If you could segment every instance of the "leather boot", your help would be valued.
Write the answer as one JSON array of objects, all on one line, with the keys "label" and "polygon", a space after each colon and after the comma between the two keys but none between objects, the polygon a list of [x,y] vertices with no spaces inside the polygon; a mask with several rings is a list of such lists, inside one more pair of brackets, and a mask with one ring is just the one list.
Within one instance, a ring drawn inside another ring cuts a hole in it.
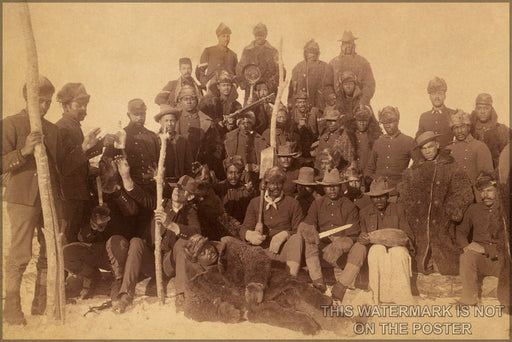
[{"label": "leather boot", "polygon": [[98,283],[101,279],[102,278],[101,273],[98,269],[95,269],[93,273],[90,275],[86,277],[85,275],[83,278],[82,289],[80,293],[80,299],[88,299],[93,297],[94,293],[94,291]]},{"label": "leather boot", "polygon": [[19,292],[15,293],[7,293],[4,305],[3,314],[3,319],[7,324],[16,325],[26,325],[27,323],[21,308],[21,302],[20,293]]},{"label": "leather boot", "polygon": [[332,286],[331,293],[332,299],[342,302],[346,291],[348,287],[339,282],[336,282],[333,287]]},{"label": "leather boot", "polygon": [[43,315],[45,311],[47,302],[47,270],[45,269],[43,270],[38,270],[35,285],[34,298],[32,302],[31,313],[33,315]]}]

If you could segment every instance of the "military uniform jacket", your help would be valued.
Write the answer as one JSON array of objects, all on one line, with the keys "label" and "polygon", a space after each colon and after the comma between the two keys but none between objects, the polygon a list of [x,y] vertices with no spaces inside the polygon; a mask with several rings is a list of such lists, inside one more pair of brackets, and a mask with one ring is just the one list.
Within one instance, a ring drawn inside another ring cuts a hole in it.
[{"label": "military uniform jacket", "polygon": [[[21,150],[25,144],[25,140],[30,132],[30,125],[27,110],[23,110],[15,115],[9,116],[2,120],[2,174],[5,178],[7,174],[9,174],[4,196],[4,200],[8,202],[30,206],[34,206],[38,200],[39,192],[36,165],[33,155],[22,157]],[[59,178],[58,165],[62,165],[62,155],[60,134],[58,128],[53,124],[41,117],[44,139],[44,143],[47,152],[50,175],[50,179],[55,197],[59,192]]]},{"label": "military uniform jacket", "polygon": [[308,96],[308,104],[312,107],[324,108],[323,89],[328,86],[333,87],[333,73],[332,66],[325,62],[319,60],[306,62],[305,60],[297,64],[292,71],[292,75],[289,88],[288,99],[288,103],[293,102],[294,95],[299,91],[307,92]]},{"label": "military uniform jacket", "polygon": [[205,87],[210,79],[214,76],[216,71],[227,70],[230,74],[235,75],[238,61],[236,53],[226,47],[219,45],[214,45],[216,46],[207,47],[203,52],[200,58],[200,64],[196,68],[196,77],[200,82],[203,87]]},{"label": "military uniform jacket", "polygon": [[[250,136],[244,135],[238,127],[237,129],[227,133],[224,145],[226,152],[227,156],[230,157],[235,155],[239,155],[244,159],[244,164],[251,163],[255,164],[259,164],[261,159],[261,151],[268,147],[269,145],[258,133],[254,132],[252,136],[252,140]],[[252,160],[255,158],[257,160]]]},{"label": "military uniform jacket", "polygon": [[[292,235],[296,232],[299,224],[303,218],[302,210],[297,200],[283,194],[283,198],[277,203],[277,210],[272,206],[266,209],[267,202],[264,203],[263,214],[264,234],[267,235],[267,239],[262,243],[261,247],[267,248],[273,236],[283,231],[288,231]],[[242,239],[245,240],[245,237],[247,230],[254,230],[257,222],[258,222],[259,202],[260,197],[258,196],[250,201],[243,224],[239,232]]]},{"label": "military uniform jacket", "polygon": [[353,238],[357,237],[360,231],[359,222],[359,214],[358,209],[350,200],[345,197],[341,197],[334,201],[325,195],[314,201],[309,209],[308,214],[304,221],[305,223],[316,226],[319,232],[323,232],[341,226],[348,224],[354,224],[351,228],[335,234],[332,236],[348,236]]},{"label": "military uniform jacket", "polygon": [[398,204],[389,202],[384,212],[377,210],[374,205],[368,205],[359,212],[361,232],[368,233],[380,229],[390,228],[399,229],[405,232],[410,239],[414,242],[414,235],[406,219],[404,209]]},{"label": "military uniform jacket", "polygon": [[333,81],[334,83],[335,91],[337,94],[341,93],[341,88],[340,77],[344,71],[350,70],[355,73],[362,91],[361,102],[363,104],[369,105],[375,91],[375,81],[371,67],[369,62],[363,57],[354,53],[353,55],[339,55],[332,59],[329,64],[333,67],[334,77]]},{"label": "military uniform jacket", "polygon": [[449,144],[453,139],[454,135],[449,125],[449,119],[451,115],[456,112],[452,109],[450,109],[443,105],[439,113],[433,109],[428,111],[421,114],[419,121],[419,125],[418,130],[416,134],[416,138],[423,133],[427,131],[432,131],[436,134],[441,134],[442,136],[438,138],[439,143],[441,148],[443,148]]},{"label": "military uniform jacket", "polygon": [[84,140],[84,136],[81,127],[80,122],[67,113],[63,113],[62,118],[56,124],[59,128],[62,139],[62,143],[64,150],[64,155],[67,171],[63,172],[61,179],[61,187],[62,195],[64,200],[89,200],[91,197],[91,190],[89,186],[89,159],[101,154],[103,148],[101,141],[95,146],[86,152],[82,151],[82,144]]},{"label": "military uniform jacket", "polygon": [[446,147],[446,149],[451,151],[451,155],[467,174],[472,182],[474,183],[479,173],[482,171],[493,172],[493,165],[491,153],[486,145],[482,142],[475,139],[470,135],[463,141],[455,140]]},{"label": "military uniform jacket", "polygon": [[365,174],[375,177],[383,176],[388,178],[392,187],[399,183],[402,178],[403,171],[407,168],[411,158],[412,149],[414,148],[415,142],[413,138],[403,134],[399,131],[395,136],[383,135],[376,140],[367,163]]},{"label": "military uniform jacket", "polygon": [[158,136],[153,132],[144,127],[138,126],[131,123],[123,129],[126,131],[126,142],[125,151],[127,156],[127,160],[130,167],[130,173],[134,182],[141,184],[147,184],[154,181],[154,172],[157,167],[159,156],[160,144]]}]

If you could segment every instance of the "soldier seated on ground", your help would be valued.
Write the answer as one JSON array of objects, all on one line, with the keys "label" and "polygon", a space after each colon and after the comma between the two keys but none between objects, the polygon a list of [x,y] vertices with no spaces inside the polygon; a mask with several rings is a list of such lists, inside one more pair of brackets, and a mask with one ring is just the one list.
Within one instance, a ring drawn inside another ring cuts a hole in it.
[{"label": "soldier seated on ground", "polygon": [[199,321],[218,321],[226,323],[237,323],[246,319],[251,322],[268,324],[299,331],[308,334],[315,334],[321,329],[335,328],[340,325],[340,319],[324,318],[321,306],[331,304],[332,300],[306,283],[290,276],[284,269],[271,266],[271,261],[263,250],[230,237],[223,237],[220,242],[211,242],[199,235],[194,235],[189,240],[184,250],[190,270],[196,274],[190,278],[185,291],[184,313],[186,317]]},{"label": "soldier seated on ground", "polygon": [[368,252],[369,284],[375,303],[386,303],[407,304],[412,302],[411,283],[411,259],[408,248],[413,251],[413,233],[407,221],[402,207],[398,204],[389,202],[390,193],[395,189],[389,187],[387,179],[383,178],[378,178],[371,183],[370,191],[366,193],[371,199],[372,204],[365,207],[359,212],[361,232],[356,243],[365,246]]},{"label": "soldier seated on ground", "polygon": [[[333,267],[337,281],[332,290],[333,298],[342,301],[346,289],[353,284],[366,255],[365,247],[354,243],[359,232],[359,217],[357,207],[348,199],[342,195],[341,184],[344,183],[337,169],[332,169],[318,184],[324,187],[325,195],[313,202],[305,219],[299,226],[298,233],[305,241],[305,261],[311,278],[315,287],[325,291],[326,287],[321,264],[322,259],[329,266]],[[352,225],[345,230],[320,239],[319,234],[348,224]],[[346,265],[343,265],[342,256],[348,254]]]}]

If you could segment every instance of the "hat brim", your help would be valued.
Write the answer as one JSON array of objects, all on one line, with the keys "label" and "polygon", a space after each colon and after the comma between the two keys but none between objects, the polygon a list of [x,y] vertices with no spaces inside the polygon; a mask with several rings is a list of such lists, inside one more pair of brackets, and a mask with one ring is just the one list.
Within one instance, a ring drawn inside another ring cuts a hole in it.
[{"label": "hat brim", "polygon": [[421,144],[418,144],[413,148],[417,149],[421,147],[427,143],[434,140],[439,137],[443,135],[440,134],[435,134],[434,136],[430,137],[427,139],[421,142]]},{"label": "hat brim", "polygon": [[159,113],[154,116],[154,120],[158,123],[161,119],[163,116],[172,114],[173,115],[177,115],[181,114],[181,109],[177,108],[176,108],[172,110],[167,110]]},{"label": "hat brim", "polygon": [[317,185],[324,186],[334,186],[343,184],[349,182],[345,180],[342,180],[338,182],[325,182],[321,181],[316,183]]},{"label": "hat brim", "polygon": [[348,42],[353,41],[358,39],[358,37],[353,37],[355,38],[347,39],[343,39],[343,38],[338,40],[338,42]]},{"label": "hat brim", "polygon": [[293,180],[293,182],[300,185],[309,186],[314,186],[318,185],[318,183],[313,181],[314,182],[307,182],[299,180]]},{"label": "hat brim", "polygon": [[389,189],[378,191],[374,191],[372,192],[371,190],[368,192],[363,193],[363,195],[366,195],[372,197],[380,196],[386,194],[387,194],[395,190],[395,188],[391,188]]},{"label": "hat brim", "polygon": [[293,152],[295,153],[287,154],[277,154],[277,157],[287,157],[298,158],[303,154],[300,152]]}]

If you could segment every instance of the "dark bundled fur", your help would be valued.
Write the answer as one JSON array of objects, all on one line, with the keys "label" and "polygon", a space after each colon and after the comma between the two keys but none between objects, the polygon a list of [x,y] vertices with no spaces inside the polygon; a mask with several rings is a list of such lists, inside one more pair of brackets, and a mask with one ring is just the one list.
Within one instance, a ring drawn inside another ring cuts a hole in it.
[{"label": "dark bundled fur", "polygon": [[[416,249],[415,264],[418,272],[425,272],[425,257],[430,246],[433,259],[436,263],[441,274],[458,275],[460,252],[455,243],[455,224],[462,220],[464,212],[473,201],[474,196],[469,178],[447,151],[441,151],[435,162],[430,162],[423,160],[415,164],[411,169],[407,169],[402,182],[398,187],[400,195],[399,200],[406,212],[406,218],[414,233]],[[427,223],[429,208],[429,204],[432,200],[429,232],[427,233]],[[429,197],[432,189],[432,199]]]},{"label": "dark bundled fur", "polygon": [[[332,303],[331,299],[303,281],[292,278],[284,268],[271,267],[271,261],[266,255],[262,248],[252,246],[231,237],[224,237],[216,246],[220,253],[218,264],[210,267],[190,280],[186,287],[184,311],[187,317],[200,321],[219,321],[227,323],[234,323],[242,321],[246,311],[249,322],[264,323],[300,331],[306,334],[314,334],[321,329],[322,310],[320,305],[328,305]],[[261,303],[247,303],[245,294],[247,285],[256,283],[264,286],[264,297]]]}]

